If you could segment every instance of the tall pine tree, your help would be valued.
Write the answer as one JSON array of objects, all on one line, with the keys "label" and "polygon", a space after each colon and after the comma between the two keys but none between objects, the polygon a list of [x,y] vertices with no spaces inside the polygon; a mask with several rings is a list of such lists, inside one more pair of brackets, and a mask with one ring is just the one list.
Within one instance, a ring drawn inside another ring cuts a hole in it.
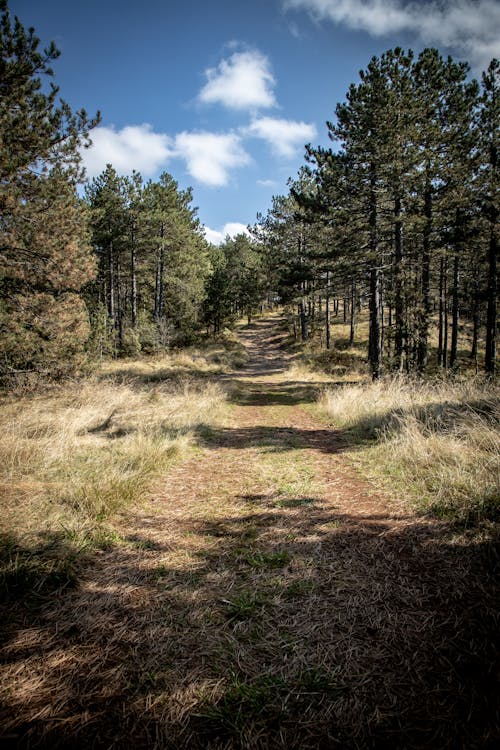
[{"label": "tall pine tree", "polygon": [[1,0],[0,9],[0,298],[0,375],[4,377],[20,371],[35,371],[56,377],[76,367],[88,333],[88,315],[80,293],[81,288],[94,274],[94,265],[89,246],[83,207],[77,197],[75,187],[81,177],[79,149],[87,140],[88,131],[98,121],[89,119],[84,111],[73,114],[68,104],[58,98],[58,89],[52,84],[47,94],[43,87],[43,79],[53,75],[50,65],[60,55],[53,43],[45,51],[39,51],[39,41],[32,29],[26,30],[17,18],[12,21],[6,2]]}]

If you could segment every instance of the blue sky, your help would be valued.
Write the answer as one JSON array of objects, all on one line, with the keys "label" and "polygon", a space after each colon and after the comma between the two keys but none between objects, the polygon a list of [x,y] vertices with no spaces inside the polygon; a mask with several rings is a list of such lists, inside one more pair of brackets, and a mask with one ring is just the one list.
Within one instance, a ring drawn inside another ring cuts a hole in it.
[{"label": "blue sky", "polygon": [[476,76],[500,50],[500,0],[241,0],[88,0],[79,3],[66,0],[11,0],[10,7],[26,26],[33,26],[44,45],[53,39],[62,53],[53,70],[62,95],[75,108],[85,107],[90,114],[101,109],[102,124],[93,134],[94,146],[84,155],[89,176],[100,173],[108,161],[123,175],[138,169],[145,178],[155,178],[165,169],[184,187],[193,186],[194,199],[209,239],[216,242],[255,221],[257,211],[266,212],[273,194],[286,193],[286,181],[303,163],[304,143],[328,145],[325,121],[333,118],[335,106],[372,56],[397,45],[418,50],[435,45],[442,53],[470,61]]}]

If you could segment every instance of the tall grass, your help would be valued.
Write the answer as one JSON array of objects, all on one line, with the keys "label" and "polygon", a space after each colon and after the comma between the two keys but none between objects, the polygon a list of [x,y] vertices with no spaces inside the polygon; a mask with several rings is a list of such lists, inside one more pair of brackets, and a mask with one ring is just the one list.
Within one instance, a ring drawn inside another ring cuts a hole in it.
[{"label": "tall grass", "polygon": [[462,382],[444,381],[426,381],[396,377],[373,383],[358,384],[324,391],[321,398],[320,406],[337,425],[347,431],[350,444],[368,443],[363,451],[354,451],[353,456],[367,471],[402,493],[409,494],[422,510],[430,510],[441,517],[453,517],[465,521],[494,519],[500,516],[500,414],[498,386],[490,381],[472,380]]},{"label": "tall grass", "polygon": [[139,504],[149,495],[156,480],[191,442],[193,429],[202,424],[219,422],[224,415],[225,395],[219,386],[206,380],[151,377],[155,373],[166,373],[171,362],[150,364],[137,362],[129,364],[129,378],[116,374],[114,364],[103,374],[83,383],[66,385],[43,395],[5,399],[0,405],[0,532],[20,536],[45,534],[52,530],[94,527],[131,503]]}]

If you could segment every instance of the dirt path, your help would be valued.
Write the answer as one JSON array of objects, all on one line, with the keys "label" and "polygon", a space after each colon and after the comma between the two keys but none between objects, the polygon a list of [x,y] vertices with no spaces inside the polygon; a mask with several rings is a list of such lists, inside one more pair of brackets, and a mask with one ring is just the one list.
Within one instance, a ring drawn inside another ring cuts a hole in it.
[{"label": "dirt path", "polygon": [[20,630],[6,650],[18,672],[9,699],[11,741],[18,746],[144,748],[482,748],[494,747],[493,676],[489,673],[494,604],[486,590],[481,550],[456,542],[447,526],[419,518],[384,498],[355,472],[343,454],[343,440],[307,407],[315,400],[317,384],[287,379],[288,358],[280,348],[274,320],[263,320],[241,333],[250,356],[247,367],[224,380],[233,404],[230,424],[217,428],[203,425],[199,432],[200,449],[172,470],[149,506],[122,519],[121,543],[96,558],[79,589],[46,606],[41,624]]}]

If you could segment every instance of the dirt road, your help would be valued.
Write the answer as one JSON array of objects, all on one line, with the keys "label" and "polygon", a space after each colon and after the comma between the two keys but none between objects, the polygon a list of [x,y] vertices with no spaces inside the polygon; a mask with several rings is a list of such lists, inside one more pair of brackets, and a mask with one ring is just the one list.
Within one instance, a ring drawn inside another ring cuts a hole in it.
[{"label": "dirt road", "polygon": [[18,671],[10,697],[10,707],[19,717],[10,723],[11,741],[19,746],[149,748],[486,748],[496,745],[492,640],[495,608],[480,545],[466,546],[445,524],[416,517],[401,504],[391,503],[356,473],[343,453],[344,439],[313,413],[319,383],[291,380],[274,320],[261,320],[240,334],[250,355],[247,366],[222,380],[232,403],[230,420],[222,427],[200,425],[197,450],[171,470],[148,507],[126,515],[120,529],[122,542],[93,559],[79,588],[45,607],[41,623],[19,632],[6,651]]}]

